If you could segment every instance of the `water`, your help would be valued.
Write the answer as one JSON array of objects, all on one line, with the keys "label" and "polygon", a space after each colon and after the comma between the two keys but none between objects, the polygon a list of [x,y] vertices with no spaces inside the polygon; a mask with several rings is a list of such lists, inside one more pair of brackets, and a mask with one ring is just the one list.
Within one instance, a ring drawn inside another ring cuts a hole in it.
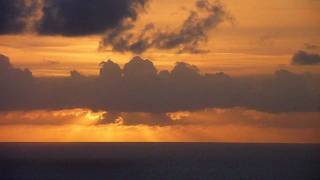
[{"label": "water", "polygon": [[253,180],[270,180],[274,179],[285,180],[320,180],[320,145],[294,144],[249,144],[183,143],[0,143],[0,172],[1,180],[32,179],[54,180],[59,179],[73,179],[77,180],[86,179],[150,179],[154,180],[179,179],[190,179]]}]

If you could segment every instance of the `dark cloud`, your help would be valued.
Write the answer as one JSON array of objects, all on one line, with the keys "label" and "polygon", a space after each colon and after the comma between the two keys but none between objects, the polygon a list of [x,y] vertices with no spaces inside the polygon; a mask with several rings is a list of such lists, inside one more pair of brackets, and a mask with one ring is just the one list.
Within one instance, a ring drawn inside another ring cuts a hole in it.
[{"label": "dark cloud", "polygon": [[9,62],[9,58],[5,56],[0,54],[0,109],[9,110],[17,108],[28,108],[31,102],[27,102],[31,99],[28,97],[33,98],[35,97],[29,96],[32,92],[33,88],[33,80],[32,73],[27,69],[22,70],[13,67]]},{"label": "dark cloud", "polygon": [[[47,35],[79,36],[98,34],[104,33],[106,30],[114,28],[126,21],[134,22],[138,18],[139,13],[143,12],[148,0],[67,0],[0,0],[0,34],[16,34],[25,32],[30,28],[40,34]],[[41,15],[41,17],[36,17]]]},{"label": "dark cloud", "polygon": [[229,125],[254,126],[262,128],[320,128],[319,112],[305,112],[277,113],[277,114],[262,112],[240,108],[232,108],[230,109],[208,109],[200,111],[186,113],[179,116],[179,113],[174,113],[168,114],[172,120],[170,125],[201,125],[210,127],[211,126]]},{"label": "dark cloud", "polygon": [[140,34],[137,35],[131,31],[135,26],[132,24],[124,24],[108,32],[101,42],[101,48],[111,46],[115,51],[122,52],[128,52],[128,51],[140,54],[151,48],[164,49],[177,49],[178,54],[186,52],[191,53],[203,53],[208,51],[199,48],[199,46],[202,42],[206,42],[208,38],[208,32],[213,29],[214,29],[223,22],[229,20],[233,19],[222,4],[218,1],[211,3],[206,0],[198,0],[196,3],[196,11],[191,11],[190,14],[179,29],[178,31],[164,31],[157,29],[153,23],[148,24],[142,29]]},{"label": "dark cloud", "polygon": [[109,113],[105,113],[99,124],[112,124],[133,125],[139,125],[144,124],[142,125],[159,126],[163,126],[170,125],[174,124],[173,120],[170,118],[168,114],[162,113],[155,113],[135,112],[130,112],[132,113],[124,112],[107,112]]},{"label": "dark cloud", "polygon": [[304,51],[300,51],[296,52],[292,58],[292,64],[295,65],[320,65],[320,55],[318,54],[309,53]]},{"label": "dark cloud", "polygon": [[75,70],[71,70],[73,71],[70,71],[70,78],[74,80],[80,79],[79,80],[82,78],[84,78],[84,76],[79,72]]},{"label": "dark cloud", "polygon": [[215,108],[211,109],[207,109],[198,111],[188,112],[164,113],[159,113],[123,112],[122,113],[116,112],[106,112],[103,117],[97,124],[98,125],[114,124],[132,126],[138,125],[159,126],[179,126],[198,125],[206,127],[231,125],[244,126],[250,126],[262,128],[320,128],[319,112],[302,112],[280,113],[276,114],[256,111],[242,108],[218,109]]},{"label": "dark cloud", "polygon": [[123,73],[125,80],[130,82],[131,81],[151,80],[153,80],[155,79],[157,75],[157,71],[153,64],[150,60],[145,60],[138,56],[136,56],[128,63],[124,66]]},{"label": "dark cloud", "polygon": [[158,72],[151,61],[139,57],[135,57],[121,69],[120,66],[110,60],[101,63],[100,75],[96,77],[86,77],[73,70],[68,78],[34,78],[29,70],[21,70],[13,67],[6,56],[0,56],[0,110],[13,110],[86,108],[114,113],[113,120],[119,116],[118,112],[137,113],[143,112],[157,114],[163,118],[163,113],[182,111],[194,111],[209,108],[227,108],[240,107],[268,112],[320,112],[320,87],[319,83],[320,78],[316,75],[305,75],[295,74],[285,70],[279,70],[273,76],[263,77],[243,77],[233,78],[223,73],[211,74],[202,74],[197,67],[183,62],[177,63],[172,71],[164,71]]},{"label": "dark cloud", "polygon": [[145,7],[149,0],[51,0],[0,0],[0,34],[21,33],[32,30],[42,35],[82,36],[89,35],[93,35],[106,33],[100,44],[100,49],[103,50],[108,47],[112,47],[114,51],[123,52],[133,52],[139,54],[144,52],[151,48],[161,49],[165,50],[174,49],[179,53],[204,53],[209,51],[200,48],[200,44],[208,41],[208,34],[210,30],[217,28],[217,26],[226,21],[232,21],[233,19],[219,0],[212,3],[207,0],[197,0],[195,4],[195,10],[192,10],[187,18],[177,30],[159,30],[154,23],[147,24],[143,29],[139,30],[135,27],[135,22],[140,14],[145,11]]},{"label": "dark cloud", "polygon": [[24,1],[26,0],[0,0],[0,35],[3,34],[15,34],[19,33],[24,32],[27,26],[27,24],[26,19],[31,16],[34,11],[35,6],[34,5],[34,1],[29,4]]},{"label": "dark cloud", "polygon": [[107,60],[109,61],[100,63],[101,68],[100,71],[100,77],[102,81],[108,82],[110,83],[115,82],[119,82],[121,80],[122,76],[122,71],[119,65],[113,62],[111,61],[113,60]]},{"label": "dark cloud", "polygon": [[40,34],[53,35],[76,36],[90,35],[95,34],[99,34],[105,32],[106,30],[114,28],[123,22],[124,20],[129,19],[134,21],[138,16],[139,11],[143,9],[147,1],[147,0],[74,0],[45,0],[43,7],[43,15],[38,24],[37,30]]}]

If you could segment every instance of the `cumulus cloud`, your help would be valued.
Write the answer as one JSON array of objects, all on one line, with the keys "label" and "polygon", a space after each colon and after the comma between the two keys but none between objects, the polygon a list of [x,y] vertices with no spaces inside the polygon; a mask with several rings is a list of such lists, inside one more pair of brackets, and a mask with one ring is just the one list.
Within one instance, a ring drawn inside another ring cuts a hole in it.
[{"label": "cumulus cloud", "polygon": [[32,96],[30,96],[33,90],[34,84],[32,74],[30,70],[26,69],[18,69],[13,67],[9,62],[9,58],[5,56],[0,54],[0,105],[1,109],[8,109],[8,110],[17,108],[17,106],[22,106],[20,107],[28,108],[30,104],[28,102]]},{"label": "cumulus cloud", "polygon": [[295,65],[320,65],[320,55],[318,54],[309,53],[304,51],[300,51],[296,52],[292,58],[292,64]]},{"label": "cumulus cloud", "polygon": [[320,108],[320,95],[319,76],[313,75],[295,74],[285,70],[279,70],[273,76],[265,77],[243,77],[233,78],[223,73],[209,74],[204,74],[195,66],[182,62],[176,64],[172,71],[158,71],[150,60],[135,57],[121,69],[119,65],[110,60],[102,62],[99,77],[86,77],[75,71],[70,72],[70,77],[62,78],[34,78],[30,71],[14,68],[7,57],[1,55],[0,62],[0,89],[0,110],[58,109],[81,108],[114,112],[115,115],[113,119],[118,117],[118,112],[139,113],[154,113],[164,117],[162,113],[182,111],[194,111],[209,108],[227,108],[240,107],[268,112],[318,112]]},{"label": "cumulus cloud", "polygon": [[103,39],[101,43],[101,48],[111,46],[115,51],[124,52],[128,52],[128,51],[140,54],[151,48],[163,49],[165,50],[172,49],[176,49],[178,53],[182,53],[186,52],[191,53],[203,53],[208,51],[200,48],[200,44],[207,41],[209,31],[216,28],[217,26],[226,21],[232,21],[233,19],[231,15],[227,11],[220,1],[211,2],[206,0],[197,0],[195,4],[196,10],[191,11],[189,15],[178,30],[174,31],[165,31],[157,29],[155,25],[152,23],[147,24],[141,31],[141,33],[133,33],[131,29],[134,29],[134,24],[123,24],[117,28],[109,31]]}]

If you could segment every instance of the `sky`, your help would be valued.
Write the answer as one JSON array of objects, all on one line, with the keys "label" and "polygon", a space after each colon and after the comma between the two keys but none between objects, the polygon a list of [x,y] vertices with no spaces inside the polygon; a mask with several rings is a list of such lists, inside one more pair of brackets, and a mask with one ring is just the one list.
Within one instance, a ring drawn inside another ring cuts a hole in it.
[{"label": "sky", "polygon": [[108,0],[104,1],[68,0],[0,0],[0,131],[0,141],[113,141],[140,141],[245,142],[320,143],[320,137],[320,13],[320,0],[272,0],[268,1],[240,0]]},{"label": "sky", "polygon": [[[173,50],[160,50],[153,48],[144,53],[142,57],[152,59],[159,68],[169,68],[177,61],[186,61],[196,65],[207,71],[227,71],[236,75],[256,73],[271,73],[275,68],[283,67],[297,71],[314,71],[319,72],[319,68],[309,67],[300,68],[288,67],[292,54],[299,50],[307,49],[305,44],[319,46],[320,41],[319,37],[320,19],[319,14],[320,2],[316,0],[273,0],[265,2],[250,0],[239,1],[233,0],[226,0],[221,2],[233,18],[233,22],[227,21],[222,22],[218,27],[210,29],[208,33],[208,42],[200,45],[211,52],[203,54],[177,53]],[[97,74],[97,65],[102,61],[110,58],[123,65],[136,53],[119,53],[111,51],[98,51],[100,40],[103,33],[93,34],[77,37],[65,37],[57,34],[53,36],[43,35],[39,36],[35,31],[27,33],[10,35],[6,34],[1,35],[0,49],[2,53],[10,57],[13,63],[20,67],[27,67],[33,70],[34,74],[38,76],[49,75],[67,75],[70,69],[76,69],[86,74]],[[136,21],[138,28],[152,22],[163,29],[178,29],[194,7],[195,1],[191,0],[183,1],[179,0],[171,1],[151,1],[147,3],[144,12],[139,12],[140,16]],[[314,52],[319,52],[319,48],[314,48]]]}]

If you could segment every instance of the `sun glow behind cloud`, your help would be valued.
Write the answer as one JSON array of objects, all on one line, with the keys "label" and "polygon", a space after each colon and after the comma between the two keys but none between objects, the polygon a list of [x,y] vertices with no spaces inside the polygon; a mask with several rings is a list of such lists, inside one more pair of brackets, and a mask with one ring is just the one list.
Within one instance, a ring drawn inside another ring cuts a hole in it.
[{"label": "sun glow behind cloud", "polygon": [[[320,125],[317,121],[318,113],[284,113],[279,115],[235,108],[236,109],[211,109],[195,112],[183,112],[171,113],[172,124],[162,125],[150,125],[146,124],[126,125],[120,121],[105,124],[99,123],[103,120],[105,112],[95,112],[85,109],[78,109],[47,111],[15,112],[7,112],[0,115],[1,122],[0,131],[1,129],[0,141],[7,141],[26,142],[30,141],[43,142],[88,142],[92,141],[97,142],[195,142],[260,142],[303,143],[320,143],[320,137],[319,131]],[[308,124],[305,128],[302,124]],[[305,122],[306,118],[308,122]]]},{"label": "sun glow behind cloud", "polygon": [[[197,141],[250,142],[320,142],[319,123],[320,114],[316,112],[302,112],[274,114],[245,109],[209,109],[196,112],[180,112],[157,115],[149,113],[131,113],[121,112],[118,118],[110,122],[106,121],[106,112],[95,112],[85,109],[54,110],[48,111],[0,112],[0,141],[159,141]],[[211,51],[203,54],[176,53],[176,49],[162,49],[156,46],[151,46],[142,56],[153,61],[159,71],[166,69],[170,70],[175,62],[181,61],[196,65],[203,74],[222,72],[232,76],[251,76],[270,74],[277,70],[282,69],[302,73],[309,72],[302,76],[309,77],[308,73],[320,74],[320,66],[305,63],[301,67],[291,63],[292,57],[297,51],[320,54],[320,30],[320,2],[315,0],[281,0],[262,1],[250,0],[223,0],[222,2],[235,19],[233,23],[224,22],[207,32],[208,42],[199,44],[201,49],[207,49]],[[99,72],[98,64],[102,61],[111,59],[122,67],[133,56],[132,52],[116,53],[108,43],[103,51],[99,51],[99,45],[107,30],[114,14],[107,14],[106,8],[112,7],[103,3],[110,2],[117,4],[120,0],[100,1],[91,1],[102,5],[95,10],[100,13],[96,16],[87,5],[89,1],[61,1],[54,2],[56,8],[64,7],[64,3],[71,3],[76,9],[56,14],[61,18],[51,17],[55,23],[46,23],[40,32],[31,28],[33,21],[39,21],[44,13],[40,8],[27,24],[27,31],[19,34],[10,34],[5,33],[0,35],[0,53],[9,56],[13,65],[20,68],[30,68],[34,76],[41,82],[54,80],[64,82],[62,78],[53,78],[63,76],[69,79],[69,70],[76,70],[84,75],[97,76]],[[145,10],[137,9],[138,18],[132,31],[137,37],[146,24],[153,23],[160,29],[166,32],[169,37],[184,34],[179,32],[191,10],[195,10],[195,0],[163,0],[150,2]],[[270,107],[278,110],[295,101],[296,98],[304,100],[307,96],[303,92],[298,90],[298,95],[293,95],[285,100],[282,105],[275,103]],[[80,21],[71,17],[69,13],[80,15],[92,14],[90,21]],[[86,29],[81,23],[94,23],[99,29],[93,32],[80,32]],[[285,90],[282,97],[289,95],[294,91],[300,88],[304,89],[304,85],[295,85]],[[75,87],[68,88],[69,82],[64,84],[70,92],[65,97],[61,97],[62,102],[69,97],[75,97]],[[270,99],[266,95],[264,100],[258,92],[256,102],[263,104]],[[70,27],[71,23],[61,24],[60,19],[65,19],[76,23],[77,27]],[[310,96],[316,98],[310,98],[298,104],[302,107],[312,100],[318,101],[316,96]],[[57,92],[54,88],[51,95],[42,95],[55,102],[57,96],[51,96]],[[273,89],[261,92],[267,93],[273,90],[275,91],[288,80],[283,80]],[[113,13],[117,13],[124,10],[124,17],[130,17],[125,8],[120,8]],[[226,96],[227,88],[217,97]],[[253,94],[248,93],[248,103]],[[108,94],[107,88],[100,91]],[[140,106],[139,102],[130,107]],[[59,108],[65,108],[63,102]],[[94,90],[90,95],[97,95]],[[9,84],[16,81],[7,80]],[[69,32],[76,32],[82,34],[73,34]],[[140,93],[142,98],[146,93]],[[154,104],[160,103],[155,99]],[[51,106],[47,102],[42,104]],[[5,94],[2,99],[8,98]],[[46,16],[51,16],[49,11]],[[122,22],[120,17],[117,22]],[[9,4],[15,1],[9,0]],[[122,1],[128,3],[134,1]],[[59,29],[59,25],[65,28]],[[100,29],[101,25],[106,29]],[[9,89],[8,94],[12,93]]]}]

